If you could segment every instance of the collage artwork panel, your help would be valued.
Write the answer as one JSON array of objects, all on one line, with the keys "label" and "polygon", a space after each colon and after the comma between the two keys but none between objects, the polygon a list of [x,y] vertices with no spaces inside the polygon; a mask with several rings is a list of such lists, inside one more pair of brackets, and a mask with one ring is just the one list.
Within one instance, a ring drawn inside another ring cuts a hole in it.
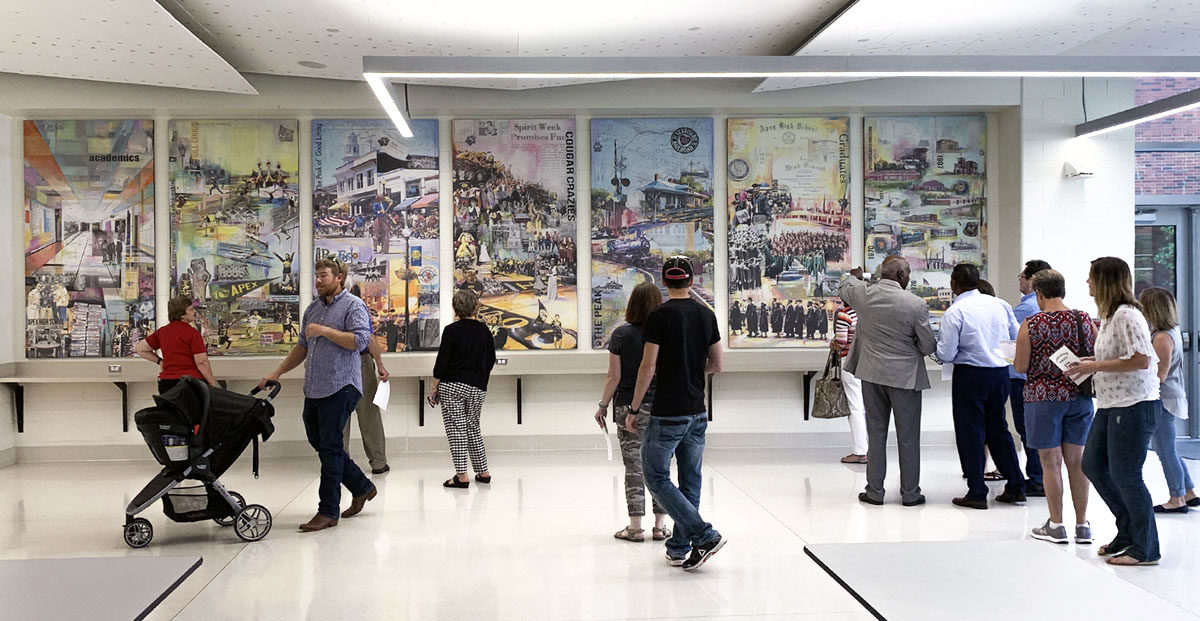
[{"label": "collage artwork panel", "polygon": [[316,120],[312,122],[314,260],[328,256],[349,265],[348,287],[368,304],[376,337],[387,352],[435,350],[440,342],[439,140],[437,120],[411,120],[414,138],[402,138],[390,120],[363,119],[359,120]]},{"label": "collage artwork panel", "polygon": [[154,267],[155,238],[153,122],[148,120],[32,120],[23,122],[24,162],[26,358],[107,357],[131,357],[133,345],[155,330]]},{"label": "collage artwork panel", "polygon": [[290,120],[171,120],[168,125],[170,162],[171,295],[185,295],[194,299],[201,331],[211,355],[283,355],[296,343],[299,327],[299,231],[300,217],[298,201],[298,122]]},{"label": "collage artwork panel", "polygon": [[838,306],[837,287],[850,262],[851,211],[849,191],[850,140],[848,118],[762,118],[728,120],[729,297],[729,347],[826,346],[832,335],[832,321]]},{"label": "collage artwork panel", "polygon": [[456,288],[472,289],[481,295],[480,317],[494,333],[498,349],[522,350],[541,349],[574,349],[578,347],[575,139],[574,119],[527,120],[456,120],[452,122],[453,151],[454,271]]},{"label": "collage artwork panel", "polygon": [[875,271],[888,255],[899,254],[907,259],[912,269],[910,290],[927,301],[935,331],[953,298],[950,286],[950,273],[957,263],[974,263],[986,274],[986,116],[920,116],[912,117],[867,117],[864,121],[864,208],[865,268]]},{"label": "collage artwork panel", "polygon": [[624,320],[625,307],[634,287],[647,280],[662,287],[661,274],[664,259],[678,254],[689,258],[694,268],[692,297],[710,308],[714,307],[715,274],[713,263],[713,195],[714,131],[712,118],[619,118],[591,120],[592,314],[593,348],[605,348],[612,333]]}]

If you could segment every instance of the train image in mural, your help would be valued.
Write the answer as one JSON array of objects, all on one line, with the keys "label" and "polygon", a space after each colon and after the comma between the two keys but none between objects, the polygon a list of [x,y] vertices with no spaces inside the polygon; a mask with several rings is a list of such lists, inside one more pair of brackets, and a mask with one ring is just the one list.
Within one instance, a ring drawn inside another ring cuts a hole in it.
[{"label": "train image in mural", "polygon": [[312,149],[313,162],[314,258],[331,257],[348,264],[350,284],[354,285],[371,312],[376,338],[388,352],[436,349],[440,340],[440,273],[438,121],[434,120],[412,120],[414,138],[402,138],[389,120],[347,120],[313,120]]},{"label": "train image in mural", "polygon": [[148,120],[30,120],[23,123],[24,161],[26,357],[123,357],[132,355],[132,345],[155,329],[154,268],[154,169],[153,122]]},{"label": "train image in mural", "polygon": [[303,260],[299,257],[298,152],[296,121],[169,121],[172,295],[190,295],[199,311],[198,320],[210,355],[284,354],[297,341],[299,326],[299,273]]},{"label": "train image in mural", "polygon": [[831,336],[832,318],[838,306],[836,289],[850,262],[849,124],[848,118],[766,118],[728,120],[729,264],[729,343],[731,347],[825,346]]},{"label": "train image in mural", "polygon": [[864,120],[865,139],[864,214],[866,267],[874,270],[888,254],[904,255],[913,268],[911,290],[927,301],[935,330],[952,297],[948,280],[955,264],[969,262],[986,269],[986,118],[982,116],[943,116],[935,117],[869,117]]},{"label": "train image in mural", "polygon": [[544,120],[456,120],[452,124],[454,156],[454,270],[456,287],[477,291],[481,296],[480,318],[492,331],[499,349],[573,349],[578,347],[577,264],[575,173],[575,127],[573,118]]},{"label": "train image in mural", "polygon": [[712,166],[713,162],[713,119],[692,118],[666,119],[593,119],[592,126],[591,204],[592,210],[592,296],[593,348],[605,347],[612,332],[623,320],[625,306],[634,286],[646,280],[661,285],[661,270],[665,257],[681,254],[690,258],[695,270],[692,296],[710,308],[714,307]]}]

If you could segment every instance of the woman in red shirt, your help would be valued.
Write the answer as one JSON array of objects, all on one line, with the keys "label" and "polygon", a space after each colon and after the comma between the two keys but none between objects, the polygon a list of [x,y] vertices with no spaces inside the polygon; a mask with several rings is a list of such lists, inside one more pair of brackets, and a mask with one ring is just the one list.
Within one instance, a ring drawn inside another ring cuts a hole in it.
[{"label": "woman in red shirt", "polygon": [[[195,320],[195,310],[192,299],[187,296],[178,296],[168,301],[169,324],[157,330],[136,346],[135,353],[142,358],[160,365],[162,369],[159,375],[158,387],[160,395],[173,387],[184,376],[203,378],[212,387],[218,386],[213,374],[202,335],[192,324]],[[156,350],[162,350],[162,357],[157,356]]]}]

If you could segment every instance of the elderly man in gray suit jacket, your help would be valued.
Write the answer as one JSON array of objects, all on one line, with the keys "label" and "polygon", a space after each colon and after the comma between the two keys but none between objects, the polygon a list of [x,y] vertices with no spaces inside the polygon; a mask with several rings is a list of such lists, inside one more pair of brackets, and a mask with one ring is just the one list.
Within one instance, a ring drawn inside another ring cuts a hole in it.
[{"label": "elderly man in gray suit jacket", "polygon": [[859,315],[856,336],[843,368],[861,379],[868,435],[867,485],[858,500],[873,505],[882,505],[887,464],[886,443],[891,413],[895,415],[901,479],[901,498],[903,506],[916,506],[926,502],[920,488],[920,424],[922,405],[921,391],[931,387],[923,358],[936,350],[936,340],[929,321],[926,301],[907,291],[911,268],[904,258],[893,255],[886,258],[880,267],[880,281],[869,286],[861,280],[862,270],[856,268],[840,287],[839,296]]}]

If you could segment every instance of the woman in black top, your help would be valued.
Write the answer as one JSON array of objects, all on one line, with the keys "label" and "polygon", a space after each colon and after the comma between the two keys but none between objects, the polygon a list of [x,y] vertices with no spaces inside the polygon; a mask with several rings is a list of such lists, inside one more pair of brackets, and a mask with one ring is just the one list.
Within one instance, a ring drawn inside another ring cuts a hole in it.
[{"label": "woman in black top", "polygon": [[[618,539],[637,542],[644,542],[644,529],[640,526],[645,512],[645,488],[641,458],[641,430],[646,428],[653,400],[654,384],[649,388],[639,411],[634,414],[631,404],[644,349],[643,328],[649,313],[662,304],[661,290],[651,282],[643,282],[633,289],[625,314],[626,323],[616,328],[609,342],[609,367],[602,397],[595,415],[597,423],[604,427],[610,401],[615,405],[615,419],[625,471],[625,490],[630,524],[613,535]],[[671,531],[664,526],[666,511],[654,500],[655,525],[652,530],[653,540],[664,540],[671,536]],[[637,432],[629,432],[625,426],[625,419],[631,415],[637,416]]]},{"label": "woman in black top", "polygon": [[468,453],[477,479],[481,483],[490,483],[491,477],[487,464],[485,447],[480,433],[480,415],[491,371],[496,361],[494,338],[487,326],[476,318],[479,307],[478,294],[469,290],[459,290],[454,295],[452,304],[457,320],[444,329],[433,372],[434,379],[429,397],[430,405],[441,404],[444,424],[454,463],[456,475],[443,483],[444,487],[466,488],[470,485],[466,469]]}]

